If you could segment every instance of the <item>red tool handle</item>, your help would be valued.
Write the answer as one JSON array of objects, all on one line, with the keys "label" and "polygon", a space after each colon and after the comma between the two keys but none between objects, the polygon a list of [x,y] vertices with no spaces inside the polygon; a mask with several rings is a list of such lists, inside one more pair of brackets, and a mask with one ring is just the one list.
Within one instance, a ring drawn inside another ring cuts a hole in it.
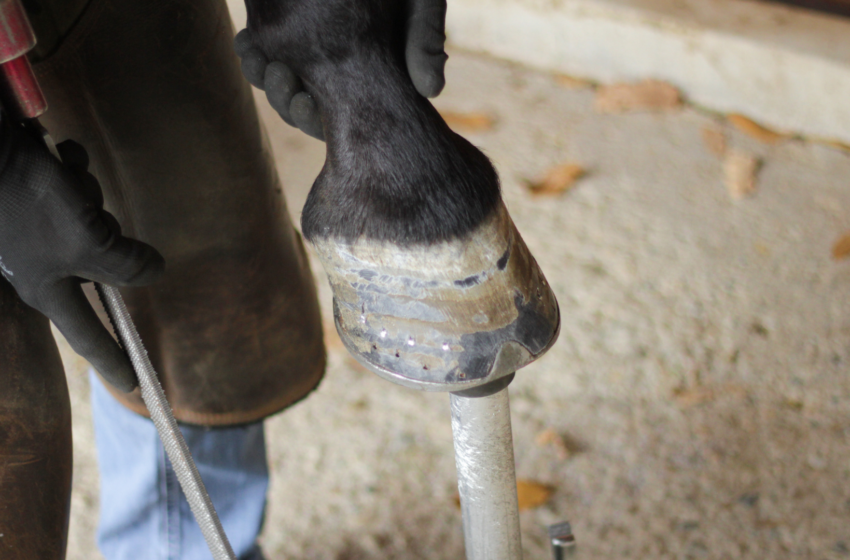
[{"label": "red tool handle", "polygon": [[47,103],[35,77],[33,70],[25,54],[36,45],[36,39],[26,14],[19,0],[0,0],[0,100],[8,113],[16,120],[34,119],[47,111]]}]

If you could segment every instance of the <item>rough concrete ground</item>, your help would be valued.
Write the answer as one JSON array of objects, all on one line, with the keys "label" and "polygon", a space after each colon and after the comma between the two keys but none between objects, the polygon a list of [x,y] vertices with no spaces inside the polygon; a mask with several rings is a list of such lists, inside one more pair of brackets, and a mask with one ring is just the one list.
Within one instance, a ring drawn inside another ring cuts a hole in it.
[{"label": "rough concrete ground", "polygon": [[[492,157],[500,172],[508,209],[559,297],[564,320],[560,340],[546,357],[519,373],[511,391],[518,476],[551,485],[557,490],[547,505],[521,513],[525,559],[548,559],[545,525],[564,519],[572,521],[583,558],[841,559],[850,554],[850,263],[830,259],[831,245],[850,225],[850,157],[840,151],[792,139],[769,147],[743,136],[722,122],[689,109],[663,114],[597,115],[592,110],[593,90],[561,88],[551,75],[454,51],[448,66],[448,86],[435,104],[442,109],[485,112],[496,118],[493,130],[466,135]],[[327,377],[314,396],[267,422],[273,480],[263,544],[271,559],[458,559],[463,557],[447,396],[403,390],[360,369],[332,339]],[[97,559],[92,536],[97,513],[97,481],[84,363],[65,351],[74,409],[75,471],[69,559]],[[260,100],[294,216],[324,158],[323,145],[284,126]],[[721,161],[702,144],[706,127],[722,131],[731,147],[755,153],[763,160],[755,197],[733,202],[722,184]],[[522,183],[563,162],[580,163],[590,171],[573,189],[560,197],[531,197]],[[548,428],[563,436],[568,452],[534,442]],[[327,318],[331,296],[319,265],[313,262]]]}]

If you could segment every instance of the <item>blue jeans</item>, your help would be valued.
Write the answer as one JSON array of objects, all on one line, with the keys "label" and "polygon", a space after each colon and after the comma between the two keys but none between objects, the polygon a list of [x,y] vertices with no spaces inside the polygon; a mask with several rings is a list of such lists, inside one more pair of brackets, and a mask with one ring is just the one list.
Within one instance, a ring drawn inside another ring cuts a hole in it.
[{"label": "blue jeans", "polygon": [[[208,560],[211,555],[181,489],[152,422],[127,409],[112,397],[95,374],[90,372],[92,403],[100,476],[100,518],[97,538],[99,547],[106,560]],[[269,479],[263,426],[263,422],[231,428],[208,428],[185,425],[180,426],[207,489],[236,555],[242,560],[261,560],[263,556],[256,541],[262,527]]]}]

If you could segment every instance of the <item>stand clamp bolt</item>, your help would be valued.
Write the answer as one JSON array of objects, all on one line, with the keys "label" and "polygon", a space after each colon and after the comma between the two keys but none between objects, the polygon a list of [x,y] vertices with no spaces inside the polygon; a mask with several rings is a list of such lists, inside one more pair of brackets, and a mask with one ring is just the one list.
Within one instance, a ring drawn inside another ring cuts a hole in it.
[{"label": "stand clamp bolt", "polygon": [[576,550],[576,542],[569,522],[563,522],[549,526],[548,530],[553,553],[553,560],[563,560],[574,555]]}]

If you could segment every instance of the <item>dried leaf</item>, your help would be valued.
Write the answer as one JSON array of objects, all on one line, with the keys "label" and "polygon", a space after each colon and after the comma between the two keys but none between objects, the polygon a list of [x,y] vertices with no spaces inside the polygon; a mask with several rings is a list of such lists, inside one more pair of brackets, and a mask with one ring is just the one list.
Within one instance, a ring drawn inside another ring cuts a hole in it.
[{"label": "dried leaf", "polygon": [[550,498],[554,492],[554,488],[548,485],[533,481],[518,479],[517,484],[518,502],[520,511],[536,508],[546,503]]},{"label": "dried leaf", "polygon": [[554,78],[557,84],[568,89],[582,89],[592,87],[593,83],[591,81],[563,74],[556,74]]},{"label": "dried leaf", "polygon": [[673,86],[664,82],[652,80],[647,80],[642,82],[630,84],[622,83],[602,86],[597,89],[594,104],[595,110],[600,113],[616,114],[632,111],[660,111],[680,108],[682,103],[680,92]]},{"label": "dried leaf", "polygon": [[769,329],[762,324],[762,323],[758,321],[754,321],[750,326],[750,332],[759,336],[765,338],[769,337],[770,333]]},{"label": "dried leaf", "polygon": [[730,396],[738,398],[744,398],[747,394],[746,389],[740,386],[734,385],[724,385],[711,387],[700,386],[691,388],[679,388],[673,391],[673,397],[680,406],[685,407],[689,407],[712,401],[725,396]]},{"label": "dried leaf", "polygon": [[350,408],[356,411],[364,411],[369,409],[369,402],[366,398],[362,398],[350,403],[349,404]]},{"label": "dried leaf", "polygon": [[685,389],[678,389],[674,391],[674,399],[682,406],[688,407],[714,400],[715,396],[715,392],[712,388],[702,387],[695,387],[697,388]]},{"label": "dried leaf", "polygon": [[552,428],[549,428],[536,435],[535,442],[538,446],[543,447],[551,446],[553,448],[560,459],[566,459],[571,455],[570,450],[564,438],[557,431]]},{"label": "dried leaf", "polygon": [[725,153],[727,148],[725,135],[724,135],[723,131],[715,128],[702,128],[702,138],[704,146],[708,149],[708,151],[717,156],[723,156]]},{"label": "dried leaf", "polygon": [[553,167],[549,170],[542,179],[535,181],[527,181],[526,183],[530,191],[534,194],[559,194],[568,190],[574,185],[577,180],[585,174],[585,170],[580,166],[576,164],[564,164]]},{"label": "dried leaf", "polygon": [[739,114],[728,114],[727,119],[736,129],[753,138],[767,144],[775,144],[787,138],[787,136],[764,127],[744,116]]},{"label": "dried leaf", "polygon": [[795,411],[802,411],[805,407],[805,403],[798,399],[785,398],[782,404],[785,406],[785,407]]},{"label": "dried leaf", "polygon": [[832,258],[836,260],[841,260],[850,256],[850,232],[847,232],[838,239],[834,244],[832,248]]},{"label": "dried leaf", "polygon": [[562,442],[563,441],[560,435],[555,429],[551,428],[547,428],[547,429],[539,433],[535,437],[535,443],[539,446],[543,447],[551,444],[558,441]]},{"label": "dried leaf", "polygon": [[753,155],[735,151],[731,151],[726,156],[723,165],[725,184],[730,195],[733,199],[738,200],[751,196],[756,193],[756,177],[760,164],[759,160]]},{"label": "dried leaf", "polygon": [[450,111],[440,111],[441,116],[450,127],[455,130],[467,132],[482,132],[491,130],[494,126],[495,120],[491,115],[485,113],[479,112],[462,113]]}]

